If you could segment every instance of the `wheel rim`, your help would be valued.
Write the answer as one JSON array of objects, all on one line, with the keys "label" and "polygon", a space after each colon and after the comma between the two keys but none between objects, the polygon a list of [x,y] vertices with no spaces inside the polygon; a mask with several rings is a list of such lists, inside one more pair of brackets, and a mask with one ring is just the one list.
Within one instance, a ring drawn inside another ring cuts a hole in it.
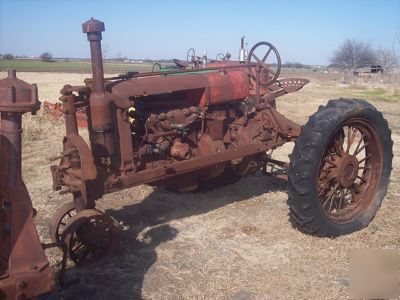
[{"label": "wheel rim", "polygon": [[327,218],[337,223],[346,223],[353,220],[368,208],[374,197],[382,170],[382,151],[378,135],[375,128],[367,121],[362,119],[351,119],[342,124],[332,137],[325,150],[322,158],[320,162],[317,186],[318,197],[321,208]]}]

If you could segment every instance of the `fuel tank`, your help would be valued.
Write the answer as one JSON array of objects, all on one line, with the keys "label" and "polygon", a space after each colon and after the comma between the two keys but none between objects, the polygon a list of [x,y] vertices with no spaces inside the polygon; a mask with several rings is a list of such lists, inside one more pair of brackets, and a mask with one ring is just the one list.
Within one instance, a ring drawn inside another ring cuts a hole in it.
[{"label": "fuel tank", "polygon": [[112,83],[107,86],[107,90],[117,97],[133,100],[138,99],[145,101],[147,97],[154,99],[155,97],[160,99],[167,94],[179,94],[179,97],[173,98],[184,98],[191,105],[203,106],[216,105],[232,101],[242,101],[250,94],[250,81],[247,69],[220,70],[213,70],[197,71],[181,74],[175,74],[137,78]]}]

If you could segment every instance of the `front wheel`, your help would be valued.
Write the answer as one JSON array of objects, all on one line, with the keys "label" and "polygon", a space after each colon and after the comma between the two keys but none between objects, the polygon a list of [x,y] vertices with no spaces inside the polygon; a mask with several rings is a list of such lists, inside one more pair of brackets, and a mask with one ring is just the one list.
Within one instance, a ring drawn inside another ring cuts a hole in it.
[{"label": "front wheel", "polygon": [[332,237],[350,233],[365,227],[371,222],[380,206],[388,188],[393,156],[391,134],[388,124],[381,113],[365,100],[349,99],[338,99],[329,101],[326,107],[321,106],[315,114],[310,117],[295,145],[290,161],[288,186],[290,213],[291,220],[303,231],[313,234]]}]

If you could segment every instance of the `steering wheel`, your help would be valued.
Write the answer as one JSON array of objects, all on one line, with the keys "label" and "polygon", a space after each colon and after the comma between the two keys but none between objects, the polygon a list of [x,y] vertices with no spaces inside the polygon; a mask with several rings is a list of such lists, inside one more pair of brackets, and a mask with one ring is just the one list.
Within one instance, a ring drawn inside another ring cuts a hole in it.
[{"label": "steering wheel", "polygon": [[152,72],[160,71],[161,69],[161,64],[159,63],[154,63],[152,68]]},{"label": "steering wheel", "polygon": [[225,54],[221,53],[218,53],[216,57],[216,61],[221,61],[225,60]]},{"label": "steering wheel", "polygon": [[[271,43],[263,41],[256,44],[252,47],[248,55],[247,59],[247,63],[256,63],[260,66],[262,70],[266,70],[269,74],[267,79],[265,80],[260,79],[260,84],[265,85],[270,85],[278,79],[281,69],[281,61],[279,53],[275,47]],[[256,79],[256,71],[249,67],[250,71],[253,78]],[[267,63],[269,57],[270,64]],[[273,56],[270,56],[271,52],[273,53]],[[261,57],[260,53],[264,55]],[[256,49],[258,54],[256,54]]]},{"label": "steering wheel", "polygon": [[190,48],[187,53],[187,61],[190,65],[190,63],[194,63],[196,60],[195,50],[194,48]]}]

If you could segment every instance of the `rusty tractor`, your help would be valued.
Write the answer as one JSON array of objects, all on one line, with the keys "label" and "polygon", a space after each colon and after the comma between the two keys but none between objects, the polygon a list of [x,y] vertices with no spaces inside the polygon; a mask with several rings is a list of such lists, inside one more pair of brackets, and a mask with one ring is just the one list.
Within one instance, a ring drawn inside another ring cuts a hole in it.
[{"label": "rusty tractor", "polygon": [[[104,78],[101,44],[105,24],[92,18],[82,25],[90,45],[93,76],[80,86],[65,85],[61,90],[61,100],[66,130],[59,164],[51,166],[54,190],[71,194],[72,201],[59,208],[53,216],[49,225],[51,239],[79,266],[110,256],[117,247],[118,231],[113,219],[96,209],[96,203],[103,195],[142,184],[150,184],[179,192],[195,190],[211,182],[233,182],[246,175],[258,172],[286,180],[289,199],[290,218],[297,227],[306,233],[332,237],[350,233],[365,227],[372,221],[387,191],[393,158],[391,132],[383,115],[365,100],[343,98],[330,101],[311,116],[304,126],[285,117],[276,109],[276,98],[299,90],[310,81],[298,78],[280,79],[281,63],[277,49],[270,42],[258,42],[247,53],[242,45],[238,62],[226,59],[216,63],[192,68],[186,67],[165,71],[139,73],[133,72],[110,78]],[[289,163],[271,158],[270,151],[290,142],[296,142]],[[89,136],[89,145],[79,134],[77,111],[86,114]],[[19,221],[11,219],[11,229]]]},{"label": "rusty tractor", "polygon": [[[276,98],[299,90],[310,81],[297,78],[280,79],[281,61],[277,49],[268,42],[256,43],[247,54],[242,37],[239,61],[227,61],[207,66],[146,73],[132,73],[104,79],[101,46],[102,33],[105,29],[103,22],[92,19],[82,25],[90,43],[93,77],[80,86],[64,85],[61,98],[66,126],[62,157],[58,166],[52,166],[54,189],[72,193],[73,201],[60,208],[54,216],[50,225],[50,233],[54,242],[64,241],[68,246],[69,256],[74,262],[81,264],[107,256],[115,249],[117,239],[115,227],[111,219],[95,209],[96,201],[105,194],[146,183],[177,191],[193,191],[212,180],[233,181],[243,176],[262,170],[265,175],[274,176],[287,180],[291,218],[303,231],[322,236],[337,236],[359,230],[370,223],[382,202],[388,186],[392,161],[392,146],[391,133],[382,114],[366,101],[354,99],[341,99],[331,100],[312,115],[304,126],[288,119],[276,110]],[[296,141],[289,163],[273,159],[267,152],[291,141]],[[87,114],[90,145],[78,134],[76,111],[84,108]],[[189,51],[188,62],[199,64],[195,54]],[[269,165],[275,165],[274,172],[269,169]]]},{"label": "rusty tractor", "polygon": [[[65,85],[61,91],[62,109],[65,115],[66,132],[60,164],[51,167],[54,189],[71,193],[73,200],[59,209],[51,220],[50,233],[54,242],[64,241],[68,247],[69,256],[75,263],[82,264],[107,256],[116,249],[117,231],[111,219],[96,209],[96,201],[105,194],[141,184],[150,184],[176,191],[193,191],[210,181],[232,182],[243,176],[261,171],[266,175],[279,177],[287,181],[291,219],[303,231],[322,236],[337,236],[359,230],[370,223],[382,202],[388,186],[392,161],[392,146],[391,133],[382,114],[365,100],[349,99],[331,100],[312,115],[304,126],[288,119],[276,110],[276,98],[299,90],[310,81],[297,78],[280,79],[281,61],[277,49],[268,42],[257,43],[248,51],[246,60],[232,61],[203,68],[189,68],[158,72],[132,73],[109,78],[104,78],[101,47],[102,33],[105,29],[103,22],[92,19],[82,25],[90,43],[93,77],[80,86]],[[273,159],[267,152],[291,141],[296,141],[289,163]],[[79,134],[76,112],[83,107],[86,111],[90,141],[89,146]],[[276,166],[271,172],[270,165]]]}]

